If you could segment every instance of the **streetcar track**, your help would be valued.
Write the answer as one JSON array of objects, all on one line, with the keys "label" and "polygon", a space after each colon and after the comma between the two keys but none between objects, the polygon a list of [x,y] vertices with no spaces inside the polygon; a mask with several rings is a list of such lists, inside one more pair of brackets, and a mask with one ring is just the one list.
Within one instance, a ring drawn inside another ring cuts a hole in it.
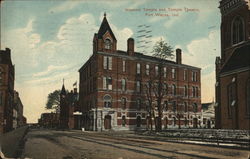
[{"label": "streetcar track", "polygon": [[[167,157],[159,154],[157,154],[151,153],[139,150],[137,150],[129,148],[122,148],[119,146],[111,145],[114,144],[124,145],[128,146],[137,147],[145,149],[157,151],[167,153],[172,153],[187,156],[195,157],[205,159],[214,159],[216,158],[203,156],[200,155],[190,154],[174,151],[167,150],[163,150],[158,148],[147,147],[142,145],[138,145],[138,142],[141,142],[139,141],[131,140],[135,142],[131,142],[130,140],[130,143],[124,143],[117,141],[109,141],[112,140],[116,140],[112,138],[106,139],[103,139],[104,136],[97,135],[99,136],[98,138],[97,136],[98,140],[97,142],[96,140],[96,136],[90,135],[93,137],[87,136],[86,136],[88,139],[85,138],[85,136],[79,135],[71,135],[67,137],[69,137],[78,139],[91,142],[108,146],[116,147],[116,148],[129,150],[136,151],[138,153],[145,153],[149,155],[156,156],[161,158],[165,158]],[[111,143],[111,144],[106,143],[102,143],[104,142],[108,142]],[[120,139],[118,140],[126,140],[124,139],[118,138]],[[100,140],[103,141],[101,143]]]}]

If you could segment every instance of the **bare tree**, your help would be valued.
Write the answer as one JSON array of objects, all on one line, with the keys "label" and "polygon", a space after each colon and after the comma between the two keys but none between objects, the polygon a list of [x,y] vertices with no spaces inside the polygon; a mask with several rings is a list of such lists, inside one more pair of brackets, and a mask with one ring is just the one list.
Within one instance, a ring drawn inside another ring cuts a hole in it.
[{"label": "bare tree", "polygon": [[[150,76],[149,80],[147,84],[146,89],[147,98],[149,103],[148,105],[149,114],[151,118],[151,127],[152,125],[152,115],[154,118],[156,131],[161,131],[162,129],[162,118],[163,110],[162,101],[164,97],[167,93],[168,89],[165,83],[164,82],[164,74],[167,73],[164,69],[164,63],[167,61],[164,61],[168,58],[172,58],[174,56],[172,47],[170,46],[165,42],[161,39],[154,45],[153,50],[153,56],[158,58],[159,62],[154,71],[155,71],[155,77]],[[155,101],[156,99],[157,118],[155,114],[155,109],[153,103],[154,99]]]}]

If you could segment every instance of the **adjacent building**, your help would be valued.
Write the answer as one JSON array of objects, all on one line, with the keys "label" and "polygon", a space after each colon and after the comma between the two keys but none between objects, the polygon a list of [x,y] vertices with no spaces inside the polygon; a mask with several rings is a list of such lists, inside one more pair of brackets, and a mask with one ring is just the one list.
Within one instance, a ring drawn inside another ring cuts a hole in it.
[{"label": "adjacent building", "polygon": [[39,126],[41,126],[47,128],[54,128],[58,127],[59,123],[59,113],[43,113],[38,121]]},{"label": "adjacent building", "polygon": [[65,89],[65,88],[64,84],[63,84],[60,95],[60,128],[67,129],[80,129],[81,127],[81,126],[80,122],[82,113],[79,111],[78,96],[77,88],[74,88],[72,91],[68,92]]},{"label": "adjacent building", "polygon": [[202,106],[202,128],[206,128],[210,129],[211,128],[215,128],[215,102],[211,102],[213,103],[203,103]]},{"label": "adjacent building", "polygon": [[[183,128],[196,128],[201,126],[201,95],[200,68],[188,65],[182,64],[181,49],[176,49],[176,61],[162,60],[155,57],[145,55],[134,50],[135,46],[133,37],[127,40],[127,51],[117,50],[117,40],[107,20],[105,14],[103,20],[98,32],[94,34],[93,41],[93,54],[83,66],[79,70],[80,76],[79,103],[83,114],[82,125],[86,130],[127,130],[144,129],[149,128],[149,116],[147,108],[148,101],[145,91],[145,87],[150,79],[159,77],[159,64],[163,63],[163,87],[167,91],[162,103],[163,107],[162,128],[178,128],[178,124]],[[156,105],[155,96],[152,104]],[[155,113],[157,117],[157,111]]]},{"label": "adjacent building", "polygon": [[249,0],[221,0],[219,7],[222,15],[221,20],[221,56],[216,58],[216,117],[216,128],[231,129],[243,129],[250,130],[250,24],[250,4]]},{"label": "adjacent building", "polygon": [[[0,53],[0,133],[4,133],[9,131],[13,129],[13,113],[16,114],[16,108],[14,108],[14,87],[15,73],[15,69],[11,59],[11,50],[7,47],[6,50],[1,50]],[[14,127],[16,124],[16,120],[14,120]]]}]

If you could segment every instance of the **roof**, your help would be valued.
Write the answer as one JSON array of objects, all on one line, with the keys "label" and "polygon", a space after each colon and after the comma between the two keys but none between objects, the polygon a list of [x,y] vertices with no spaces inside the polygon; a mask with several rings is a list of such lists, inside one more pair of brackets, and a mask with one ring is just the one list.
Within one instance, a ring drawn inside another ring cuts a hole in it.
[{"label": "roof", "polygon": [[106,15],[104,15],[104,17],[98,32],[98,37],[99,39],[103,37],[104,33],[105,34],[108,30],[115,41],[116,41],[116,39],[112,31],[106,18]]},{"label": "roof", "polygon": [[[155,61],[157,62],[161,62],[163,60],[157,57],[146,55],[142,53],[136,52],[135,52],[134,56],[140,58],[142,58]],[[182,66],[186,66],[191,67],[196,69],[200,69],[200,68],[188,65],[182,64],[178,64],[174,61],[164,59],[163,62],[173,64]],[[117,50],[117,53],[120,54],[125,55],[123,56],[128,56],[128,53],[125,51]]]},{"label": "roof", "polygon": [[61,94],[62,95],[66,95],[66,92],[64,84],[63,85],[61,91],[60,95]]},{"label": "roof", "polygon": [[250,67],[250,44],[246,45],[242,47],[238,48],[234,51],[232,55],[226,63],[222,68],[220,73],[223,73],[235,70],[242,68]]}]

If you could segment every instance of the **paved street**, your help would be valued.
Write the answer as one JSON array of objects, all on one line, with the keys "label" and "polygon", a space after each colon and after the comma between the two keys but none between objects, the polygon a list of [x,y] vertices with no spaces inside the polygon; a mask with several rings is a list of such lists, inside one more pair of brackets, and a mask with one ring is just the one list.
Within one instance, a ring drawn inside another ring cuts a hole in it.
[{"label": "paved street", "polygon": [[62,131],[39,129],[31,129],[27,135],[27,139],[22,157],[27,157],[35,159],[86,159],[146,159],[169,158],[181,158],[185,159],[192,158],[204,158],[210,159],[214,158],[233,159],[245,159],[249,156],[249,151],[226,148],[219,148],[215,146],[205,146],[188,144],[178,143],[174,143],[163,141],[156,141],[146,137],[140,137],[132,133],[107,133],[72,131]]}]

